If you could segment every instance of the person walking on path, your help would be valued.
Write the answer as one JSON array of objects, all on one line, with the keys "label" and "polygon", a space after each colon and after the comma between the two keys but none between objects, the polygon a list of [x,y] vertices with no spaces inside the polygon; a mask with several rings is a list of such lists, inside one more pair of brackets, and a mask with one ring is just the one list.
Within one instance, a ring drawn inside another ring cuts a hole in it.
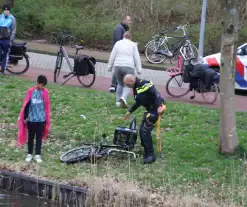
[{"label": "person walking on path", "polygon": [[21,111],[18,120],[19,129],[18,132],[17,145],[23,145],[27,142],[27,137],[26,130],[28,130],[28,153],[25,160],[30,163],[33,157],[33,153],[34,139],[36,136],[36,152],[35,159],[37,163],[42,163],[41,152],[42,140],[44,141],[47,137],[50,127],[50,106],[49,91],[45,87],[47,84],[47,78],[41,74],[37,79],[37,85],[31,88],[27,91]]},{"label": "person walking on path", "polygon": [[117,80],[116,101],[116,106],[120,106],[120,105],[126,108],[127,106],[127,99],[130,90],[129,87],[125,86],[123,80],[124,76],[128,74],[137,74],[135,73],[141,74],[142,69],[140,56],[137,45],[135,42],[131,41],[131,34],[130,32],[126,32],[125,31],[123,40],[118,41],[114,46],[113,50],[112,50],[108,64],[108,71],[112,71],[113,67],[114,69],[114,74]]},{"label": "person walking on path", "polygon": [[[113,34],[113,48],[115,44],[118,41],[123,39],[123,36],[126,31],[129,31],[129,26],[132,22],[131,17],[127,15],[122,19],[122,22],[115,27]],[[116,91],[117,84],[117,80],[113,72],[112,78],[111,87],[110,85],[109,91],[113,93]]]},{"label": "person walking on path", "polygon": [[2,8],[3,13],[0,16],[0,40],[0,45],[2,54],[1,57],[2,62],[1,67],[1,73],[4,74],[8,62],[8,58],[11,45],[15,38],[16,32],[16,21],[15,17],[11,14],[10,13],[11,8],[10,7],[8,4],[4,4]]}]

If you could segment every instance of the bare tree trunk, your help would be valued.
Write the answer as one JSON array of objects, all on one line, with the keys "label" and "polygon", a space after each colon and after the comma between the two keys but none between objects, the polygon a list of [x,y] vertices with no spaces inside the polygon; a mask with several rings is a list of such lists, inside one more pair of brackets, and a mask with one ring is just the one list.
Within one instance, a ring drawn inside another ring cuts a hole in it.
[{"label": "bare tree trunk", "polygon": [[235,96],[235,76],[236,56],[236,52],[238,44],[238,39],[241,21],[241,14],[242,6],[245,6],[246,0],[220,0],[222,5],[223,13],[222,31],[221,48],[221,58],[220,81],[220,96],[221,102],[220,131],[219,148],[220,152],[225,153],[233,153],[238,146],[238,142],[236,124]]}]

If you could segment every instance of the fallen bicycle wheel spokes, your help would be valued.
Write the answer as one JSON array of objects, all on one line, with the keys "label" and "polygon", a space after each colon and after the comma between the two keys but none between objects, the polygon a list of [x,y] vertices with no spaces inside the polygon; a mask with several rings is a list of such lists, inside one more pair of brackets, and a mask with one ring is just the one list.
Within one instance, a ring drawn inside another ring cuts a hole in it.
[{"label": "fallen bicycle wheel spokes", "polygon": [[60,156],[60,161],[64,163],[74,163],[82,161],[88,159],[91,155],[94,150],[94,147],[87,145],[84,146],[72,149],[64,153]]}]

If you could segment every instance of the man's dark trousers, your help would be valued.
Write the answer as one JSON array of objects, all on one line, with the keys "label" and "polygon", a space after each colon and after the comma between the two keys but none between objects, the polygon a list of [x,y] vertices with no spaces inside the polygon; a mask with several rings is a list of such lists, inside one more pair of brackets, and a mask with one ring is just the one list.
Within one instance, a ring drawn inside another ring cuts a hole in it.
[{"label": "man's dark trousers", "polygon": [[158,117],[158,113],[155,111],[148,111],[150,112],[145,112],[144,115],[140,128],[140,134],[141,144],[144,148],[145,155],[144,156],[145,158],[149,156],[154,156],[154,149],[152,139],[152,130],[154,129],[156,121],[157,121]]},{"label": "man's dark trousers", "polygon": [[0,47],[1,59],[2,63],[1,66],[2,70],[2,73],[4,73],[8,62],[10,49],[10,40],[0,40]]}]

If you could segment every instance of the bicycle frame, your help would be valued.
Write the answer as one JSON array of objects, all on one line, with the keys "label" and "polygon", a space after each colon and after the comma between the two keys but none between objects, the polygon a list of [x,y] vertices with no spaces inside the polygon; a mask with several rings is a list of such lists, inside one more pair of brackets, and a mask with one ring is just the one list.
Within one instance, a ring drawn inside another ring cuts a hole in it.
[{"label": "bicycle frame", "polygon": [[[57,58],[59,62],[60,63],[56,64],[57,69],[61,70],[63,58],[64,57],[71,71],[72,72],[70,72],[66,75],[63,76],[63,78],[68,78],[68,79],[61,84],[62,85],[63,85],[69,81],[70,79],[74,77],[73,66],[72,65],[69,59],[68,53],[67,52],[64,46],[62,45],[64,44],[61,44],[57,55],[58,58]],[[78,51],[80,50],[76,49],[75,55],[77,56],[78,55]],[[71,75],[73,75],[69,78],[68,77]]]},{"label": "bicycle frame", "polygon": [[[60,61],[61,60],[58,66],[57,65],[58,69],[61,69],[63,57],[64,57],[71,71],[73,71],[73,67],[69,59],[69,57],[66,50],[63,45],[60,45],[60,48],[58,52],[57,57],[61,56],[59,57],[61,57]],[[78,53],[78,51],[76,51],[76,56]]]},{"label": "bicycle frame", "polygon": [[178,59],[177,67],[175,68],[169,68],[167,69],[168,75],[168,76],[172,77],[178,75],[183,74],[183,61],[181,56],[179,56]]},{"label": "bicycle frame", "polygon": [[121,147],[117,145],[112,145],[104,144],[102,143],[107,142],[107,137],[104,135],[102,135],[103,140],[97,145],[98,144],[93,144],[83,143],[83,145],[91,146],[95,147],[99,147],[98,148],[95,154],[96,156],[98,155],[105,154],[101,152],[105,149],[106,151],[107,156],[111,154],[109,153],[115,152],[119,152],[133,155],[133,156],[136,160],[136,153],[135,153],[131,151],[121,149]]}]

